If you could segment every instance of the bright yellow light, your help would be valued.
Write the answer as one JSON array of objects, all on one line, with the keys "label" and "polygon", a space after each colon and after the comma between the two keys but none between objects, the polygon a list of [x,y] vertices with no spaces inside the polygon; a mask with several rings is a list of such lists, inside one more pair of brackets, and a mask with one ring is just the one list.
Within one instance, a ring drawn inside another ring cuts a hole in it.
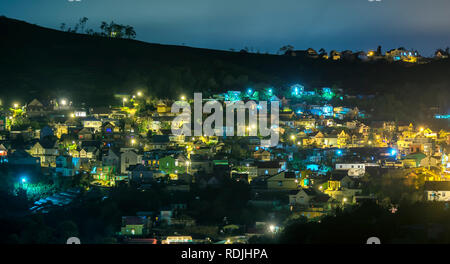
[{"label": "bright yellow light", "polygon": [[181,96],[181,100],[183,101],[187,99],[186,98],[185,96]]},{"label": "bright yellow light", "polygon": [[347,198],[343,198],[343,201],[344,203],[347,202]]},{"label": "bright yellow light", "polygon": [[67,100],[66,99],[62,99],[60,102],[62,106],[63,104],[63,106],[67,105]]},{"label": "bright yellow light", "polygon": [[141,91],[138,91],[137,94],[140,98],[142,95],[143,95]]},{"label": "bright yellow light", "polygon": [[19,106],[19,104],[18,103],[14,103],[13,106],[14,108],[18,108]]},{"label": "bright yellow light", "polygon": [[132,138],[131,143],[133,146],[136,142],[136,140],[134,139],[133,140]]},{"label": "bright yellow light", "polygon": [[290,140],[295,140],[297,138],[293,135],[292,134],[290,138],[292,139]]},{"label": "bright yellow light", "polygon": [[123,98],[123,102],[127,102],[127,98]]},{"label": "bright yellow light", "polygon": [[73,113],[72,112],[70,116],[73,118],[75,117],[75,114]]},{"label": "bright yellow light", "polygon": [[274,225],[270,225],[269,228],[270,232],[274,232],[275,230],[275,226]]},{"label": "bright yellow light", "polygon": [[420,132],[423,132],[424,130],[424,128],[422,127],[420,127]]},{"label": "bright yellow light", "polygon": [[372,144],[372,141],[368,141],[368,144]]},{"label": "bright yellow light", "polygon": [[322,190],[323,188],[323,186],[320,186],[319,189]]}]

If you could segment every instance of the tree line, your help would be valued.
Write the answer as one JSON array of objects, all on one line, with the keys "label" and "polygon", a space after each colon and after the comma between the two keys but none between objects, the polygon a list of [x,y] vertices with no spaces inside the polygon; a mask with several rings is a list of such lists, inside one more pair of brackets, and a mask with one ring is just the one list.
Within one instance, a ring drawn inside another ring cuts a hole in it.
[{"label": "tree line", "polygon": [[86,34],[90,35],[108,37],[120,38],[135,39],[136,37],[136,33],[133,27],[129,25],[116,24],[113,20],[109,23],[102,21],[99,27],[100,31],[93,31],[95,30],[87,27],[88,17],[84,17],[79,19],[78,23],[71,27],[68,27],[66,23],[61,23],[60,28],[63,31],[74,33]]}]

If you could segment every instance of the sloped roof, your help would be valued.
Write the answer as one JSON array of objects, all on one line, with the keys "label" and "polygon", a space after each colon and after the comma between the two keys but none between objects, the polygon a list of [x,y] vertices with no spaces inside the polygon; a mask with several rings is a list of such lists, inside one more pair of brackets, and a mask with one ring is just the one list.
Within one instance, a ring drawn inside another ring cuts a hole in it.
[{"label": "sloped roof", "polygon": [[267,161],[265,162],[257,162],[257,167],[260,168],[280,168],[280,165],[279,161]]}]

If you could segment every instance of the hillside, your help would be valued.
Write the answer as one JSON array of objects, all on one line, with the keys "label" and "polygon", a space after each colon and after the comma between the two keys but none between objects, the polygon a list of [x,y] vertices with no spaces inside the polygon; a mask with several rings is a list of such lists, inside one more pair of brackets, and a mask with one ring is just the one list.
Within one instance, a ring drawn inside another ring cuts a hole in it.
[{"label": "hillside", "polygon": [[393,101],[386,105],[404,111],[418,111],[419,107],[439,106],[446,111],[449,106],[450,63],[447,59],[423,65],[406,66],[402,64],[352,62],[316,60],[307,58],[259,54],[252,54],[146,43],[134,40],[114,39],[63,32],[45,28],[0,16],[0,88],[2,92],[1,99],[6,103],[16,100],[25,102],[35,97],[65,96],[74,100],[90,104],[105,105],[116,103],[113,98],[113,94],[133,91],[141,89],[154,96],[178,98],[180,94],[189,94],[195,91],[201,91],[205,93],[234,89],[243,89],[250,85],[254,87],[269,85],[281,88],[294,83],[302,83],[308,88],[327,86],[336,86],[354,94],[380,94]]}]

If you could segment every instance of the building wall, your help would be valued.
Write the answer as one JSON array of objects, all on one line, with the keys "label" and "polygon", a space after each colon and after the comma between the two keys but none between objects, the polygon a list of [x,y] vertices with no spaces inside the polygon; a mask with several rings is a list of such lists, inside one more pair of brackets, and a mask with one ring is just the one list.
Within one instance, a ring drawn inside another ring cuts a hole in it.
[{"label": "building wall", "polygon": [[426,192],[427,196],[427,200],[430,201],[450,201],[450,191],[428,191]]}]

